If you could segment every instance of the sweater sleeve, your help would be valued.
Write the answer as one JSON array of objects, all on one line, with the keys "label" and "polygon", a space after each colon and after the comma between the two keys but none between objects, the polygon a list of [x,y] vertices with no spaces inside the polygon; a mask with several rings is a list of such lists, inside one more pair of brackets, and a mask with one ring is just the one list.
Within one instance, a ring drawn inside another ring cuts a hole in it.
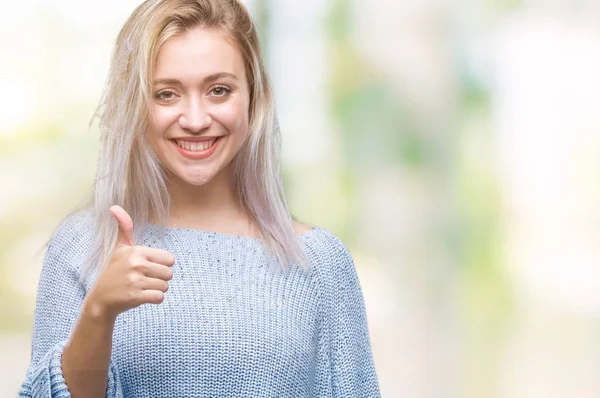
[{"label": "sweater sleeve", "polygon": [[[43,262],[38,286],[34,316],[31,349],[31,362],[19,392],[19,397],[52,398],[67,398],[71,396],[63,376],[61,362],[62,353],[78,317],[86,292],[85,286],[79,282],[79,268],[85,258],[93,227],[85,220],[83,215],[74,215],[63,222],[51,237]],[[123,395],[117,373],[111,360],[109,369],[106,396],[112,398],[122,397]]]},{"label": "sweater sleeve", "polygon": [[332,254],[330,258],[331,270],[333,281],[330,307],[330,348],[332,387],[333,397],[380,398],[380,392],[378,380],[373,360],[365,307],[364,298],[353,260],[349,251],[342,241],[332,235],[333,242],[330,247]]}]

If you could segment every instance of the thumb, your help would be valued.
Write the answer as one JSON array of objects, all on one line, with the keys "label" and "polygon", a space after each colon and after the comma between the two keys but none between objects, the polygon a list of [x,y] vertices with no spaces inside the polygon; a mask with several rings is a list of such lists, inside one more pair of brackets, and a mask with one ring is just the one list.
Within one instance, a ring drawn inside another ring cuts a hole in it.
[{"label": "thumb", "polygon": [[133,222],[131,218],[127,212],[123,208],[118,205],[114,205],[109,208],[109,210],[117,222],[119,227],[119,231],[117,241],[117,245],[128,246],[133,246],[132,238],[133,232]]}]

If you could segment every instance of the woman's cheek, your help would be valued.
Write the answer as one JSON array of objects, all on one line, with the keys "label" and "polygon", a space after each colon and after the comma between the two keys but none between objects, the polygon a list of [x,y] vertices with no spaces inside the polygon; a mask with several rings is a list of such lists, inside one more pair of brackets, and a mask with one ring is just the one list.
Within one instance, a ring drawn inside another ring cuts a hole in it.
[{"label": "woman's cheek", "polygon": [[235,103],[230,103],[229,106],[220,108],[215,115],[228,130],[232,134],[237,134],[241,128],[244,124],[244,120],[248,117],[244,117],[243,108],[239,104]]},{"label": "woman's cheek", "polygon": [[169,126],[177,121],[177,107],[171,107],[167,108],[165,107],[155,106],[153,110],[153,124],[156,131],[160,133],[165,131]]}]

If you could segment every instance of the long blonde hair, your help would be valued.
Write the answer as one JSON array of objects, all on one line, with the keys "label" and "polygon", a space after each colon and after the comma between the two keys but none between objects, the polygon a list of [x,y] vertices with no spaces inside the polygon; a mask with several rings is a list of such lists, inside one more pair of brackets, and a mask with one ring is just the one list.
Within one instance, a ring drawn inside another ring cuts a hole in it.
[{"label": "long blonde hair", "polygon": [[281,136],[277,121],[270,84],[262,59],[255,26],[246,8],[237,0],[147,0],[135,9],[118,35],[104,92],[96,113],[100,120],[101,146],[93,192],[85,207],[93,209],[95,231],[90,252],[81,275],[82,283],[95,266],[99,272],[106,267],[116,243],[118,225],[108,210],[113,204],[120,204],[130,215],[134,223],[134,245],[151,218],[158,220],[161,238],[167,225],[170,197],[167,188],[165,170],[144,136],[149,126],[151,91],[154,63],[159,49],[169,38],[197,27],[222,29],[236,42],[244,60],[250,91],[249,128],[248,138],[232,162],[232,184],[244,212],[256,221],[270,259],[276,260],[285,268],[290,264],[297,264],[306,269],[306,255],[296,234],[286,200],[280,170]]}]

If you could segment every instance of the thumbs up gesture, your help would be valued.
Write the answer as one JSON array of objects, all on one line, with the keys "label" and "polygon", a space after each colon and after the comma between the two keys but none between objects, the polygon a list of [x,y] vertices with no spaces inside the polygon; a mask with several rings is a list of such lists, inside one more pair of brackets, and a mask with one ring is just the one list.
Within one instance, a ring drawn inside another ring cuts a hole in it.
[{"label": "thumbs up gesture", "polygon": [[119,227],[118,239],[106,269],[101,273],[88,293],[86,299],[91,308],[98,314],[114,320],[121,313],[146,303],[159,304],[163,302],[165,293],[168,289],[168,281],[173,278],[172,266],[175,262],[175,257],[167,251],[143,246],[134,246],[132,241],[133,229],[133,222],[128,213],[120,206],[114,205],[109,210],[118,223]]}]

